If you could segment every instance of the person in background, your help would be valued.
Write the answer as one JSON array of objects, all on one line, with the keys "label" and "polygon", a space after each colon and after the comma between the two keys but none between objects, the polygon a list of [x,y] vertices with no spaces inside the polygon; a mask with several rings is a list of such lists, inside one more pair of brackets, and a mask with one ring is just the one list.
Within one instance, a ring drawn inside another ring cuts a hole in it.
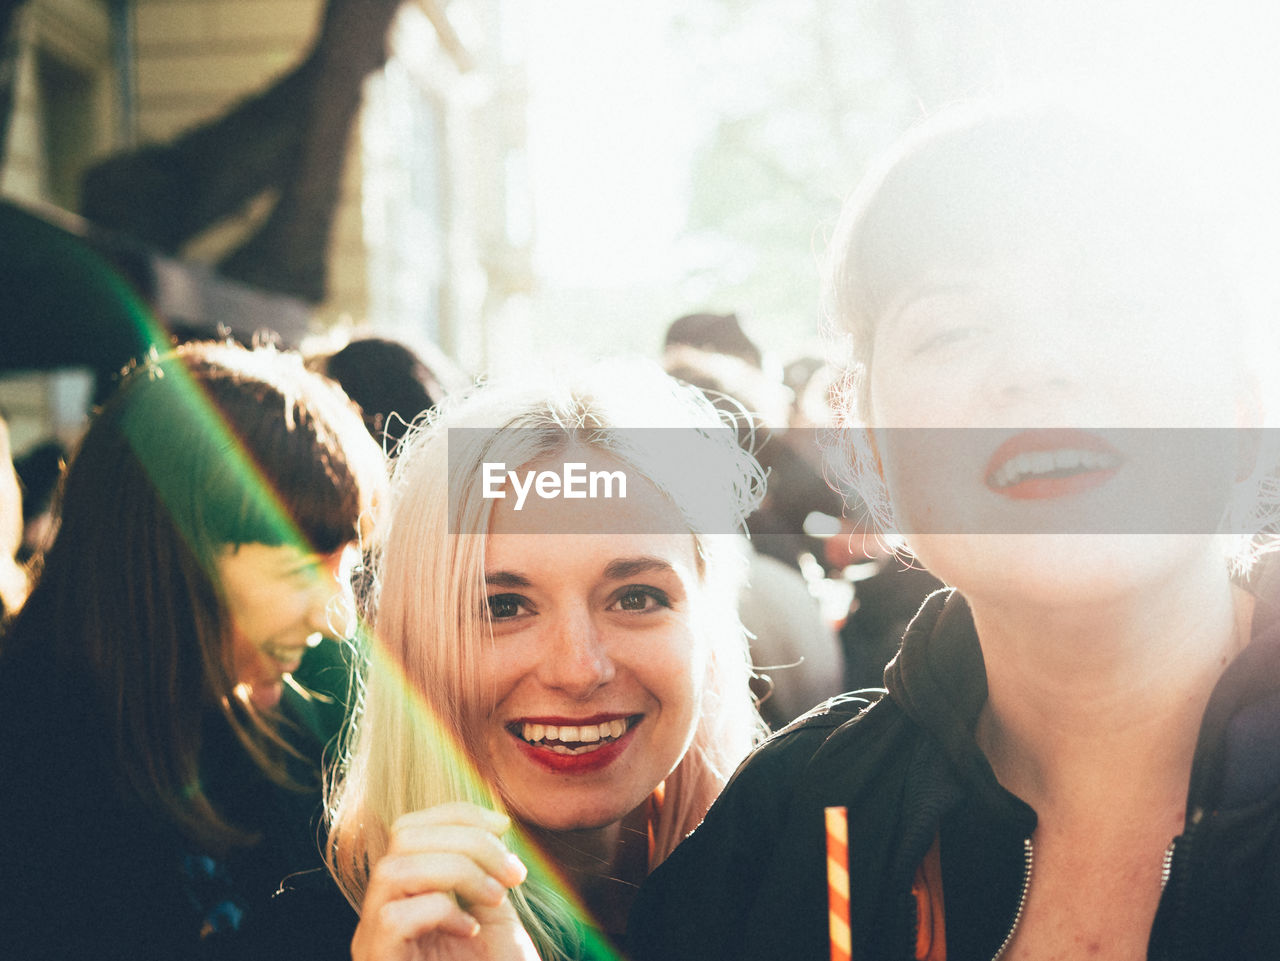
[{"label": "person in background", "polygon": [[[777,731],[822,701],[843,692],[843,662],[834,629],[799,569],[799,552],[806,540],[803,530],[804,517],[813,510],[839,512],[841,497],[825,484],[817,464],[796,444],[817,443],[814,431],[789,432],[782,412],[791,398],[788,392],[743,358],[760,356],[757,348],[745,336],[733,315],[690,315],[673,323],[663,364],[669,374],[701,391],[735,423],[740,442],[757,456],[769,479],[761,506],[747,521],[749,537],[739,544],[748,562],[747,578],[740,595],[739,613],[751,639],[751,655],[757,671],[753,684],[760,701],[760,711],[770,728]],[[692,336],[701,328],[689,329],[690,319],[708,318],[718,336],[713,340],[693,338],[703,346],[679,345],[679,337]],[[729,355],[706,349],[709,343],[726,343],[737,352]]]},{"label": "person in background", "polygon": [[37,555],[51,542],[53,534],[53,519],[52,508],[54,496],[65,468],[66,452],[61,442],[55,439],[49,439],[34,446],[13,462],[23,492],[22,505],[23,529],[19,559],[29,561]]},{"label": "person in background", "polygon": [[338,383],[352,400],[361,408],[367,429],[389,455],[393,455],[409,427],[418,417],[434,408],[443,398],[446,392],[438,376],[421,356],[402,343],[379,337],[367,337],[354,340],[335,352],[318,356],[309,361],[312,367]]},{"label": "person in background", "polygon": [[291,355],[224,344],[192,344],[135,368],[93,419],[70,464],[57,504],[58,530],[26,604],[0,640],[0,823],[0,941],[11,956],[32,959],[238,958],[237,942],[287,874],[320,863],[317,834],[321,753],[332,734],[323,709],[290,676],[320,632],[345,629],[340,571],[385,480],[382,457],[346,396]]},{"label": "person in background", "polygon": [[705,353],[731,357],[754,369],[762,371],[764,367],[764,356],[758,345],[746,334],[736,313],[719,314],[711,312],[699,312],[682,315],[669,325],[664,338],[664,366],[671,366],[671,355],[680,353],[682,348],[688,348]]},{"label": "person in background", "polygon": [[[376,569],[372,656],[350,752],[331,794],[330,864],[341,890],[357,911],[335,925],[343,902],[335,887],[297,884],[280,899],[293,902],[283,943],[311,956],[383,961],[423,958],[611,958],[639,881],[692,829],[762,729],[752,701],[746,641],[735,608],[741,561],[732,544],[762,480],[712,406],[650,365],[618,361],[544,382],[494,383],[453,401],[405,439],[395,466],[387,533]],[[537,471],[561,473],[574,462],[586,471],[625,476],[625,496],[515,500],[519,483]],[[484,465],[510,470],[495,498]]]},{"label": "person in background", "polygon": [[[824,521],[833,532],[815,547],[815,560],[828,571],[829,582],[846,585],[852,596],[836,630],[843,661],[843,691],[858,691],[882,687],[884,670],[898,650],[905,630],[927,596],[944,585],[924,569],[918,560],[885,545],[856,491],[847,492],[840,519],[829,513]],[[802,437],[804,430],[832,432],[835,422],[839,375],[827,361],[805,356],[787,365],[783,378],[797,395],[792,422],[793,433]],[[821,458],[822,441],[816,440],[804,449],[815,458]]]},{"label": "person in background", "polygon": [[[455,383],[459,380],[441,354],[430,362],[403,343],[380,337],[361,337],[335,351],[311,356],[306,364],[337,383],[360,408],[367,431],[390,458],[394,456],[411,423],[434,409],[447,393],[445,382]],[[350,711],[356,694],[350,685],[358,672],[357,651],[349,644],[326,638],[308,654],[298,677],[308,688],[325,693]],[[360,614],[367,617],[372,574],[372,560],[378,544],[367,541],[360,564],[352,569],[353,591]]]},{"label": "person in background", "polygon": [[18,560],[23,534],[23,501],[18,479],[13,467],[7,421],[0,415],[0,626],[17,612],[25,599],[29,587],[27,573]]},{"label": "person in background", "polygon": [[1261,349],[1210,218],[1169,171],[1174,159],[1070,106],[1037,103],[950,111],[917,130],[871,175],[847,211],[833,248],[835,316],[851,335],[858,378],[849,399],[850,481],[927,569],[954,588],[933,594],[913,620],[877,700],[849,700],[770,740],[746,762],[693,835],[647,881],[633,909],[628,939],[635,961],[879,959],[1271,959],[1280,955],[1280,611],[1240,579],[1275,542],[1274,451],[1261,430],[1276,354]]}]

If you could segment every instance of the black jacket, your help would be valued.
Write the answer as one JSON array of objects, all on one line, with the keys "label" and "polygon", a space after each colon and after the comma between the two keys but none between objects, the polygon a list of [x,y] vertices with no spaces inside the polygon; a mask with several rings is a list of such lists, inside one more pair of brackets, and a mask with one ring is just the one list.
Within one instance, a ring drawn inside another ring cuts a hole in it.
[{"label": "black jacket", "polygon": [[229,822],[262,835],[256,844],[223,851],[204,850],[155,813],[133,800],[122,786],[106,724],[86,684],[73,677],[31,673],[9,660],[0,679],[0,957],[21,961],[48,959],[60,961],[208,961],[242,958],[241,937],[289,873],[321,865],[319,842],[320,802],[318,767],[326,730],[313,705],[287,689],[280,708],[291,724],[288,736],[300,755],[287,761],[291,778],[306,789],[294,790],[272,782],[241,746],[219,711],[208,712],[200,773],[207,795]]},{"label": "black jacket", "polygon": [[[856,698],[839,699],[768,740],[741,768],[700,827],[647,881],[632,912],[628,938],[634,961],[828,959],[824,807],[838,805],[848,808],[853,957],[859,961],[914,958],[917,914],[911,884],[933,840],[940,837],[948,958],[964,961],[996,957],[1015,922],[1029,870],[1029,840],[1036,823],[1035,811],[999,785],[971,733],[987,693],[982,657],[967,606],[958,595],[942,591],[928,601],[908,631],[901,653],[885,673],[889,693],[871,704]],[[1190,785],[1187,823],[1174,848],[1170,873],[1151,935],[1151,959],[1280,959],[1280,613],[1259,602],[1252,642],[1223,675],[1205,712]]]}]

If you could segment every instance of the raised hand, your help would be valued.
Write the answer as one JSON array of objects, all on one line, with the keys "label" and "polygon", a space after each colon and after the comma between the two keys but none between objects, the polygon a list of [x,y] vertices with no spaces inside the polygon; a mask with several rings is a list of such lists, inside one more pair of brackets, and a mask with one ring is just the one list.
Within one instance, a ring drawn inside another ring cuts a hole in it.
[{"label": "raised hand", "polygon": [[373,868],[351,949],[353,961],[535,961],[539,958],[506,892],[526,879],[526,867],[499,839],[510,828],[510,818],[465,802],[456,802],[404,815],[393,824],[388,852]]}]

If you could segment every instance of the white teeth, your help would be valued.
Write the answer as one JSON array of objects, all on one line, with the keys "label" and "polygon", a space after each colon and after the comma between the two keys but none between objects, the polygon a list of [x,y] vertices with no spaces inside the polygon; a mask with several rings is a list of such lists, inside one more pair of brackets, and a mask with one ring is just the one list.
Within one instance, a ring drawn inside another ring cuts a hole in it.
[{"label": "white teeth", "polygon": [[625,719],[614,719],[597,725],[559,726],[525,722],[521,725],[520,734],[523,740],[532,743],[543,741],[558,743],[549,745],[559,753],[565,753],[571,750],[560,751],[559,748],[569,744],[587,745],[589,749],[595,749],[599,742],[619,738],[627,731],[628,724]]},{"label": "white teeth", "polygon": [[584,744],[572,749],[562,743],[550,745],[550,749],[555,753],[563,755],[579,755],[596,751],[600,749],[603,745],[597,744]]},{"label": "white teeth", "polygon": [[991,477],[991,483],[998,488],[1008,487],[1034,476],[1069,470],[1089,471],[1113,469],[1119,465],[1119,458],[1113,454],[1097,451],[1070,449],[1062,449],[1056,451],[1023,453],[1011,458],[999,467]]}]

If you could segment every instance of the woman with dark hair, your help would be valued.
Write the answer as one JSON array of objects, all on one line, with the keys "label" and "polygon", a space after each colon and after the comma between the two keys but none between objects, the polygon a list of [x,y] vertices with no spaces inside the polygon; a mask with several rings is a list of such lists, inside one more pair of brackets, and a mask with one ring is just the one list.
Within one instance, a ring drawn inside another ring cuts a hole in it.
[{"label": "woman with dark hair", "polygon": [[320,757],[333,719],[291,679],[305,652],[324,633],[342,629],[342,568],[384,475],[382,459],[346,396],[290,355],[223,344],[194,344],[134,369],[93,421],[70,465],[58,503],[58,534],[41,561],[37,584],[0,645],[0,768],[0,890],[0,941],[23,958],[194,958],[229,949],[286,874],[319,862],[314,816],[318,811]]}]

